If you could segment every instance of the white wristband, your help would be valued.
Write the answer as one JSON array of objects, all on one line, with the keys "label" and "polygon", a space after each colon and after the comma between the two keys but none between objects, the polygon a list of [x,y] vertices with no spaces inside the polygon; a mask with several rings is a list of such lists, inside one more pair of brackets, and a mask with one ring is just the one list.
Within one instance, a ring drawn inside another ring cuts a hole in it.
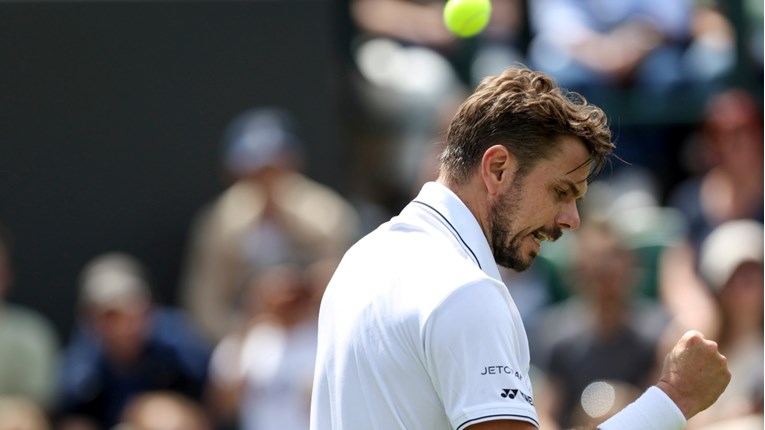
[{"label": "white wristband", "polygon": [[674,402],[658,387],[652,386],[635,401],[597,427],[601,430],[679,430],[685,427],[687,422],[683,414]]}]

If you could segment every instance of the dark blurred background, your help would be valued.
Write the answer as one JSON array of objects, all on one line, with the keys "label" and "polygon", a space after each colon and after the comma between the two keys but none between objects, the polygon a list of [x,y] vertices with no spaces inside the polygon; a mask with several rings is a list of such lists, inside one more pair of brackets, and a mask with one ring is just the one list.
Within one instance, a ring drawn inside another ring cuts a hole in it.
[{"label": "dark blurred background", "polygon": [[349,178],[344,168],[347,141],[343,138],[338,113],[336,53],[333,29],[337,6],[331,1],[275,2],[0,2],[0,194],[0,219],[13,236],[15,280],[10,299],[37,309],[52,318],[65,337],[73,320],[78,272],[91,256],[116,248],[139,256],[149,267],[160,300],[172,303],[189,222],[196,211],[225,186],[220,160],[220,136],[227,122],[238,112],[257,104],[278,104],[294,112],[306,137],[310,176],[341,189]]}]

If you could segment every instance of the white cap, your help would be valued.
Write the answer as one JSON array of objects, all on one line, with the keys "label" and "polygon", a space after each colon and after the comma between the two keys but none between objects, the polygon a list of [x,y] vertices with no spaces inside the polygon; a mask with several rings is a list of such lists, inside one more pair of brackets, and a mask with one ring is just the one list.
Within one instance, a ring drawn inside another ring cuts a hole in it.
[{"label": "white cap", "polygon": [[719,290],[725,285],[738,267],[745,262],[752,262],[763,263],[763,236],[764,232],[762,223],[751,220],[736,220],[727,222],[719,226],[711,233],[707,237],[702,244],[700,254],[699,271],[702,276],[714,289]]},{"label": "white cap", "polygon": [[150,297],[150,290],[144,274],[143,266],[134,258],[126,254],[113,252],[105,254],[95,258],[86,265],[81,274],[81,282],[80,301],[82,305],[110,308],[119,308],[133,302],[136,299],[146,299]]}]

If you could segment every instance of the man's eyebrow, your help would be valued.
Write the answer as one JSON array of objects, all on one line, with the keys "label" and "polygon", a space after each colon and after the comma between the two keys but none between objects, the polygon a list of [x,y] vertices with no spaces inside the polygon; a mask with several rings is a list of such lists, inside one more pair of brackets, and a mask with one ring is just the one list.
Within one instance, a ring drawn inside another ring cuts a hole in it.
[{"label": "man's eyebrow", "polygon": [[582,200],[584,196],[584,192],[579,189],[574,182],[568,179],[561,179],[562,183],[567,187],[569,192],[574,195],[576,200]]}]

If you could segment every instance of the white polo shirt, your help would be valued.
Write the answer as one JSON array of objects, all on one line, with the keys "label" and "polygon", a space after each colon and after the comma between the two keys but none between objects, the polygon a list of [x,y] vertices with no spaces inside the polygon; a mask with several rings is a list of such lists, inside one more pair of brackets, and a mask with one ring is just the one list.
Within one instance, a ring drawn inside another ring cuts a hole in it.
[{"label": "white polo shirt", "polygon": [[355,244],[345,255],[325,293],[319,319],[319,335],[311,411],[311,430],[424,429],[464,429],[473,424],[491,420],[518,420],[538,424],[528,372],[529,360],[528,342],[519,313],[500,276],[487,241],[473,215],[454,193],[438,183],[426,183],[418,196],[401,213]]}]

